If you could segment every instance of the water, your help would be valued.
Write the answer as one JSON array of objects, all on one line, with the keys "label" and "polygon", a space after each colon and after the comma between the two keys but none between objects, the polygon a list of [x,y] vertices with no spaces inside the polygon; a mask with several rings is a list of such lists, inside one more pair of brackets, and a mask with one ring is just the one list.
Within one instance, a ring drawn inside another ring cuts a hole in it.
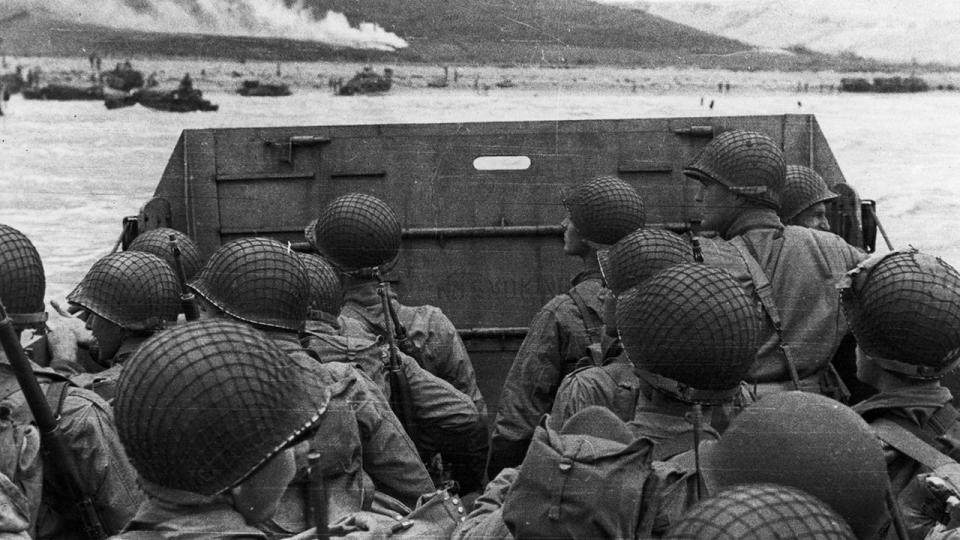
[{"label": "water", "polygon": [[848,181],[866,198],[876,199],[883,224],[897,248],[909,244],[941,256],[956,266],[960,264],[960,93],[938,92],[916,95],[796,94],[783,90],[738,92],[717,97],[713,111],[700,105],[700,88],[676,93],[636,93],[620,88],[520,88],[480,93],[467,88],[446,89],[400,88],[385,96],[334,97],[325,89],[301,89],[288,98],[243,98],[224,91],[207,91],[204,96],[221,106],[219,112],[178,114],[158,112],[137,106],[109,112],[100,102],[57,102],[25,101],[14,95],[0,121],[0,221],[22,230],[34,241],[46,265],[49,298],[61,298],[78,282],[92,263],[111,249],[119,233],[122,216],[133,215],[152,194],[181,131],[190,128],[413,122],[579,119],[680,116],[814,113]]}]

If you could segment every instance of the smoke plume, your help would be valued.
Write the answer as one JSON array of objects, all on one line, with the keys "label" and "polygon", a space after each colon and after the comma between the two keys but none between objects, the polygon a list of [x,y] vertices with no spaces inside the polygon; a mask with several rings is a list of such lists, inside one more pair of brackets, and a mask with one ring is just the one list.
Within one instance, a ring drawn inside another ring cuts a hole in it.
[{"label": "smoke plume", "polygon": [[361,22],[356,26],[352,26],[345,15],[329,10],[322,19],[316,19],[311,9],[303,5],[303,0],[296,0],[290,7],[282,0],[103,0],[91,1],[69,0],[14,0],[10,3],[26,9],[43,11],[78,22],[142,30],[162,32],[286,38],[315,41],[339,46],[385,50],[394,50],[408,46],[406,41],[372,22]]}]

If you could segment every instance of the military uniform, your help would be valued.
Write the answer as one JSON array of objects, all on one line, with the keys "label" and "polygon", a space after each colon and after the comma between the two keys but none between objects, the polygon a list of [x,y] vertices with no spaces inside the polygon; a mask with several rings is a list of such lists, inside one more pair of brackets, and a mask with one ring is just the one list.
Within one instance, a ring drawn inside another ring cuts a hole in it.
[{"label": "military uniform", "polygon": [[582,367],[575,370],[564,378],[559,388],[550,414],[552,422],[560,425],[572,416],[588,406],[595,405],[607,408],[623,421],[628,421],[632,419],[638,402],[641,398],[643,384],[634,372],[634,366],[621,351],[619,355],[607,359],[603,365]]},{"label": "military uniform", "polygon": [[487,540],[492,538],[507,539],[512,539],[513,537],[503,520],[502,507],[511,487],[519,475],[519,470],[515,468],[505,468],[486,486],[483,494],[475,500],[473,507],[462,524],[452,533],[451,540]]},{"label": "military uniform", "polygon": [[[193,540],[201,538],[215,540],[267,540],[267,534],[247,524],[243,516],[233,508],[224,496],[209,497],[193,493],[154,486],[152,497],[143,503],[123,533],[110,538],[117,540],[142,540],[155,537],[167,540]],[[144,531],[154,532],[154,537]]]},{"label": "military uniform", "polygon": [[304,516],[307,502],[304,495],[309,479],[306,469],[308,452],[316,451],[320,453],[323,483],[328,493],[328,517],[332,522],[359,510],[371,510],[378,495],[383,500],[395,499],[401,504],[387,503],[404,514],[414,507],[419,497],[434,490],[430,477],[420,459],[416,448],[389,407],[388,400],[372,381],[354,367],[336,362],[321,363],[302,348],[296,336],[289,332],[268,332],[269,337],[298,364],[316,375],[316,382],[331,391],[330,401],[316,433],[310,440],[310,445],[298,445],[298,475],[285,493],[276,516],[264,528],[276,537],[301,532],[309,528]]},{"label": "military uniform", "polygon": [[111,366],[101,371],[93,372],[85,372],[70,376],[70,380],[76,385],[94,392],[109,403],[115,397],[117,384],[123,369],[123,364],[147,338],[143,336],[133,336],[123,341],[113,358],[106,363]]},{"label": "military uniform", "polygon": [[[108,534],[118,532],[133,515],[144,496],[137,484],[137,476],[117,436],[111,407],[94,393],[71,385],[61,376],[50,370],[35,367],[34,371],[44,393],[55,383],[63,384],[64,395],[60,412],[60,428],[67,446],[73,450],[80,480],[90,495],[95,508]],[[42,505],[37,523],[36,538],[82,538],[80,522],[67,492],[57,481],[49,463],[45,467]],[[33,419],[12,369],[0,352],[0,399],[11,404],[14,417],[28,422]]]},{"label": "military uniform", "polygon": [[[476,375],[465,346],[453,324],[440,309],[434,306],[407,306],[400,303],[391,290],[390,300],[400,322],[404,326],[411,341],[421,352],[420,361],[424,369],[451,384],[459,391],[471,397],[479,413],[486,418],[487,408],[476,381]],[[342,315],[362,322],[367,335],[371,334],[385,336],[384,317],[381,298],[377,293],[378,282],[373,281],[357,282],[345,288]],[[344,332],[354,337],[364,337],[352,333],[354,328],[345,325]]]},{"label": "military uniform", "polygon": [[[839,381],[833,374],[829,364],[847,331],[846,323],[840,312],[835,283],[841,275],[865,258],[865,254],[831,233],[801,227],[783,226],[773,210],[759,208],[743,212],[724,235],[726,239],[741,238],[750,254],[757,262],[770,284],[774,301],[782,321],[783,339],[795,364],[803,390],[818,393],[834,393]],[[793,389],[783,353],[780,349],[781,341],[768,319],[766,335],[757,355],[757,359],[746,380],[751,384],[756,384],[759,397],[771,392]],[[725,246],[712,250],[704,250],[705,263],[726,269],[743,281],[747,278],[743,256]]]},{"label": "military uniform", "polygon": [[[472,400],[449,383],[421,368],[413,358],[398,351],[404,375],[410,390],[411,408],[417,430],[411,435],[422,456],[432,456],[439,452],[447,465],[453,468],[453,477],[458,481],[463,492],[479,490],[486,454],[486,429]],[[323,363],[336,362],[356,366],[373,380],[389,401],[391,390],[386,375],[389,358],[389,351],[375,336],[368,334],[368,338],[336,335],[337,329],[331,324],[318,321],[307,321],[307,330],[302,339],[306,348],[316,353]],[[472,445],[472,435],[477,429],[482,432],[481,445]]]},{"label": "military uniform", "polygon": [[602,286],[599,271],[587,271],[574,278],[572,289],[567,293],[555,297],[542,308],[534,318],[506,378],[490,441],[491,451],[488,474],[494,476],[504,467],[515,466],[521,462],[534,431],[542,415],[550,412],[557,392],[564,377],[574,370],[580,360],[589,355],[588,346],[600,340],[602,306],[598,297]]}]

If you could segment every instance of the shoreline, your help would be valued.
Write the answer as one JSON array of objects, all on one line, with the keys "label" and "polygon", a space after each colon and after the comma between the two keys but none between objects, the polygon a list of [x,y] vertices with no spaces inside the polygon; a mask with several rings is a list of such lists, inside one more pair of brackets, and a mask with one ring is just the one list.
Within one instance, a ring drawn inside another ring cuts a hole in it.
[{"label": "shoreline", "polygon": [[[146,77],[153,72],[162,87],[176,86],[185,73],[190,73],[196,87],[203,91],[234,91],[246,79],[285,83],[294,91],[306,89],[332,90],[330,82],[336,79],[348,80],[366,65],[370,65],[374,72],[382,73],[383,68],[393,68],[393,92],[424,90],[441,91],[452,89],[497,92],[518,88],[541,91],[561,89],[572,92],[670,94],[771,93],[826,94],[839,92],[840,80],[848,76],[870,80],[875,77],[910,76],[912,73],[808,71],[738,71],[718,69],[707,70],[681,67],[671,68],[629,68],[618,66],[582,66],[563,68],[553,66],[475,65],[448,65],[447,86],[433,89],[427,83],[443,80],[445,66],[422,63],[367,64],[352,62],[299,62],[227,61],[215,59],[133,58],[131,64]],[[39,67],[42,72],[41,82],[88,84],[95,75],[86,57],[7,57],[4,72],[12,72],[18,64],[25,69]],[[960,88],[960,69],[948,72],[917,73],[930,85],[932,91],[938,91],[937,86]],[[105,58],[102,63],[102,70],[108,70],[125,59]],[[507,81],[508,88],[497,87]]]}]

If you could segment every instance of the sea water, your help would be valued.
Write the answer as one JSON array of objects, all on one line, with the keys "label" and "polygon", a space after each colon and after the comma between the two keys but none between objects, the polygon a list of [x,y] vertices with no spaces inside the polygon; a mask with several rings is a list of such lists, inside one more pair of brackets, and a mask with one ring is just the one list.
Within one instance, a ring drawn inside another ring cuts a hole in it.
[{"label": "sea water", "polygon": [[786,91],[725,94],[715,98],[712,110],[694,91],[681,94],[522,89],[475,91],[468,89],[406,89],[379,96],[334,97],[327,89],[297,90],[293,96],[281,98],[245,98],[222,91],[206,92],[204,96],[220,106],[219,112],[177,114],[156,111],[137,106],[110,111],[100,102],[26,101],[14,95],[0,120],[0,222],[20,229],[34,241],[46,266],[48,299],[61,299],[80,279],[93,262],[111,250],[119,234],[122,216],[133,215],[151,196],[182,130],[219,127],[521,120],[585,119],[799,113],[815,115],[846,178],[864,198],[877,200],[881,221],[895,247],[913,246],[938,255],[957,267],[960,261],[960,92],[935,92],[908,95],[832,94],[794,94]]}]

